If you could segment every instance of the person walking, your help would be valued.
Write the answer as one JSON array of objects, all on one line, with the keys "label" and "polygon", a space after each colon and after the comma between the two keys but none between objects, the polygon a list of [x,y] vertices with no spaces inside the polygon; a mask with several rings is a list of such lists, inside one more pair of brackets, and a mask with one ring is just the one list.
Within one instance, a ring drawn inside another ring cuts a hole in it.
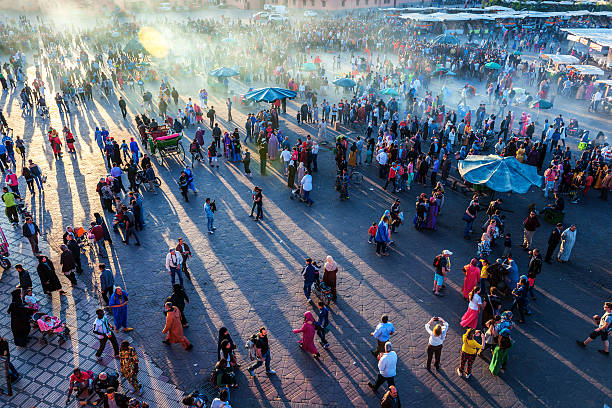
[{"label": "person walking", "polygon": [[124,332],[128,332],[133,330],[133,328],[127,326],[127,312],[128,296],[127,292],[120,287],[116,286],[109,300],[108,306],[111,310],[113,315],[115,325],[117,330],[121,329]]},{"label": "person walking", "polygon": [[207,227],[209,234],[213,234],[216,229],[214,226],[214,207],[215,209],[214,200],[212,202],[211,199],[207,197],[205,200],[205,204],[204,208],[207,218]]},{"label": "person walking", "polygon": [[174,284],[173,287],[172,294],[165,301],[171,303],[178,308],[181,314],[181,323],[184,329],[189,327],[184,312],[186,302],[189,303],[189,298],[185,292],[183,287],[178,284]]},{"label": "person walking", "polygon": [[100,288],[102,295],[102,297],[106,305],[108,305],[111,294],[112,296],[114,285],[114,276],[111,270],[107,268],[104,263],[99,263],[98,268],[100,272],[100,279],[99,277],[100,284]]},{"label": "person walking", "polygon": [[253,198],[256,211],[256,216],[254,220],[257,221],[263,219],[263,196],[262,189],[259,187],[255,187]]},{"label": "person walking", "polygon": [[375,393],[381,385],[386,381],[389,386],[394,386],[394,379],[396,375],[397,357],[396,352],[392,350],[392,344],[388,340],[384,345],[384,352],[378,356],[378,366],[379,372],[375,383],[368,382],[368,385]]},{"label": "person walking", "polygon": [[110,341],[112,345],[115,357],[115,358],[119,359],[119,348],[117,340],[113,331],[114,330],[114,326],[108,322],[107,316],[105,314],[103,309],[96,309],[96,318],[94,322],[93,329],[93,333],[96,334],[99,340],[99,346],[97,351],[95,355],[98,360],[102,359],[101,357],[105,347],[107,341]]},{"label": "person walking", "polygon": [[251,377],[255,377],[255,369],[256,369],[265,363],[266,374],[275,376],[276,372],[270,368],[270,364],[271,356],[267,334],[267,330],[265,327],[261,327],[256,335],[253,340],[253,346],[255,349],[255,353],[257,361],[248,367],[248,371]]},{"label": "person walking", "polygon": [[528,282],[528,291],[530,295],[532,300],[536,299],[534,294],[533,289],[535,285],[535,279],[537,275],[541,273],[542,267],[542,258],[540,252],[538,248],[535,248],[529,253],[530,257],[527,274]]},{"label": "person walking", "polygon": [[192,256],[191,253],[189,246],[185,243],[184,242],[183,238],[179,238],[178,243],[175,249],[180,253],[183,259],[181,266],[182,271],[185,275],[185,276],[189,278],[189,274],[187,266],[187,259]]},{"label": "person walking", "polygon": [[600,337],[603,343],[603,349],[599,349],[598,352],[607,356],[609,355],[609,337],[612,332],[612,302],[605,302],[603,306],[605,312],[602,316],[594,315],[593,320],[598,327],[591,332],[589,336],[584,341],[576,340],[576,343],[580,346],[584,348],[591,342],[597,338]]},{"label": "person walking", "polygon": [[[461,378],[465,374],[466,379],[470,378],[472,369],[472,366],[478,352],[484,343],[484,333],[471,328],[462,336],[462,344],[460,364],[456,371]],[[481,338],[481,342],[475,341],[475,336],[479,336]]]},{"label": "person walking", "polygon": [[55,291],[59,290],[61,296],[66,294],[66,292],[62,290],[62,286],[56,273],[54,266],[52,262],[47,256],[43,255],[39,255],[38,258],[37,272],[42,285],[43,293],[50,295]]},{"label": "person walking", "polygon": [[329,310],[322,301],[318,301],[318,306],[319,312],[318,316],[318,320],[315,324],[316,332],[319,337],[319,341],[322,345],[324,349],[328,349],[330,345],[326,339],[325,335],[327,331],[329,331],[328,327],[329,325]]},{"label": "person walking", "polygon": [[434,258],[433,265],[436,269],[435,271],[434,278],[433,294],[436,296],[444,296],[440,291],[445,288],[444,283],[447,275],[450,270],[450,256],[454,253],[450,251],[445,249],[442,253],[438,255]]},{"label": "person walking", "polygon": [[[430,370],[433,356],[435,356],[434,366],[438,372],[440,368],[441,351],[449,325],[445,320],[439,317],[432,317],[425,325],[425,329],[429,336],[427,351],[427,356],[426,369]],[[432,331],[431,325],[435,323]]]},{"label": "person walking", "polygon": [[121,95],[118,102],[118,103],[120,110],[124,120],[126,119],[127,113],[127,105],[125,101]]},{"label": "person walking", "polygon": [[387,246],[390,241],[390,234],[388,225],[389,221],[389,217],[386,215],[384,215],[381,220],[378,224],[376,233],[375,237],[376,245],[376,252],[377,256],[388,256]]},{"label": "person walking", "polygon": [[481,277],[481,271],[478,267],[478,259],[473,258],[468,265],[463,267],[464,281],[462,289],[464,300],[468,301],[470,293],[479,282]]},{"label": "person walking", "polygon": [[390,385],[388,391],[384,395],[381,401],[380,408],[401,408],[401,402],[396,388],[394,385]]},{"label": "person walking", "polygon": [[515,308],[518,308],[520,318],[519,323],[525,323],[525,315],[527,311],[528,298],[527,300],[528,285],[527,276],[522,275],[519,280],[512,292],[512,296],[514,297],[514,301],[509,311],[514,311]]},{"label": "person walking", "polygon": [[395,329],[393,324],[389,322],[389,317],[384,313],[381,317],[380,321],[373,332],[371,334],[377,341],[377,345],[376,349],[371,351],[373,356],[378,357],[380,353],[384,352],[384,347],[385,343],[389,341],[391,335],[395,334]]},{"label": "person walking", "polygon": [[183,327],[181,323],[181,313],[179,309],[170,302],[165,302],[166,322],[162,332],[167,337],[163,341],[164,344],[169,345],[173,343],[180,343],[186,351],[192,350],[193,346],[183,334]]},{"label": "person walking", "polygon": [[139,362],[137,352],[130,344],[128,340],[125,340],[121,342],[119,355],[121,376],[129,382],[134,388],[136,393],[140,393],[143,385],[138,382]]},{"label": "person walking", "polygon": [[557,223],[555,227],[551,233],[548,240],[548,245],[544,261],[550,264],[553,253],[559,244],[561,240],[562,229],[563,227],[562,223]]},{"label": "person walking", "polygon": [[301,183],[304,194],[304,200],[307,206],[311,207],[314,202],[313,201],[310,197],[310,193],[311,193],[313,187],[312,182],[312,177],[309,171],[307,170],[306,170],[304,175],[300,182],[300,185]]},{"label": "person walking", "polygon": [[30,319],[34,311],[34,310],[27,307],[23,302],[20,289],[16,289],[11,292],[12,300],[7,311],[10,316],[11,321],[10,325],[14,340],[15,345],[21,347],[26,347],[28,340],[28,335],[31,329],[30,323]]},{"label": "person walking", "polygon": [[228,118],[228,122],[232,122],[233,121],[232,114],[232,102],[230,98],[227,98],[226,107],[227,105]]},{"label": "person walking", "polygon": [[22,230],[23,235],[27,238],[31,246],[32,251],[35,256],[39,256],[40,252],[38,244],[38,237],[40,234],[40,230],[36,223],[34,223],[31,217],[27,217],[26,221],[23,225]]},{"label": "person walking", "polygon": [[532,243],[533,237],[536,231],[536,229],[540,227],[540,223],[535,212],[536,211],[531,211],[528,217],[524,220],[523,224],[524,228],[524,238],[523,242],[522,247],[526,251],[532,248]]},{"label": "person walking", "polygon": [[314,338],[316,330],[314,317],[310,311],[304,312],[304,320],[302,325],[300,329],[294,329],[292,333],[302,333],[302,339],[298,341],[300,348],[310,353],[315,358],[319,358],[320,355],[316,347],[314,342]]},{"label": "person walking", "polygon": [[303,290],[308,303],[311,303],[312,301],[310,297],[311,293],[311,289],[314,282],[318,280],[318,271],[314,266],[311,258],[307,258],[305,261],[306,264],[303,269],[301,273],[304,281]]},{"label": "person walking", "polygon": [[73,233],[65,234],[66,240],[66,245],[72,254],[75,264],[77,273],[80,274],[84,271],[82,270],[81,257],[81,249],[79,245],[76,241]]},{"label": "person walking", "polygon": [[90,239],[93,237],[94,244],[97,250],[98,258],[107,258],[108,254],[105,247],[104,232],[104,228],[100,225],[92,221],[90,224],[90,229],[88,232]]},{"label": "person walking", "polygon": [[476,220],[477,214],[480,208],[477,197],[475,197],[465,211],[463,215],[463,220],[466,224],[464,231],[464,238],[468,240],[470,239],[470,234],[472,231],[472,227],[475,220]]},{"label": "person walking", "polygon": [[32,282],[31,277],[28,271],[24,269],[22,264],[16,264],[14,269],[18,272],[19,278],[19,284],[17,288],[21,289],[22,298],[25,297],[27,290],[32,288]]},{"label": "person walking", "polygon": [[61,245],[60,248],[61,252],[60,259],[60,264],[62,267],[62,272],[70,281],[73,287],[77,286],[77,281],[75,276],[76,264],[72,253],[69,248],[65,245]]},{"label": "person walking", "polygon": [[338,266],[331,256],[327,256],[326,259],[323,270],[323,283],[330,287],[332,299],[335,303],[337,299],[337,289],[336,291],[337,283],[337,278]]},{"label": "person walking", "polygon": [[169,252],[166,256],[166,268],[171,277],[171,281],[173,286],[175,283],[175,276],[178,275],[179,279],[180,285],[183,286],[183,279],[181,271],[182,259],[181,254],[177,252],[175,248],[170,248]]},{"label": "person walking", "polygon": [[20,199],[19,195],[13,192],[9,192],[8,188],[6,186],[2,188],[3,193],[1,197],[5,205],[5,213],[9,221],[13,224],[19,224],[19,219],[16,202],[16,199]]}]

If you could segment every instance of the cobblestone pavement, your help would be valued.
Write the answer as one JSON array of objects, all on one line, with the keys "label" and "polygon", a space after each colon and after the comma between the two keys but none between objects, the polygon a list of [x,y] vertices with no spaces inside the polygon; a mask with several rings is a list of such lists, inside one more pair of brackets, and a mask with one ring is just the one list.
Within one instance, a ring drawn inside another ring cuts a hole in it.
[{"label": "cobblestone pavement", "polygon": [[[216,338],[219,327],[226,326],[239,346],[240,360],[248,361],[243,342],[262,325],[269,327],[273,367],[279,375],[269,378],[260,370],[255,380],[239,373],[240,390],[231,393],[234,407],[376,407],[383,391],[374,396],[366,384],[376,376],[376,363],[368,350],[374,345],[370,333],[383,312],[388,313],[398,332],[392,340],[399,357],[396,383],[405,405],[425,406],[548,407],[572,406],[601,407],[612,393],[607,359],[596,352],[597,342],[585,350],[578,349],[573,339],[584,338],[592,328],[591,314],[600,313],[603,300],[610,298],[612,285],[607,230],[596,225],[610,215],[610,205],[597,200],[593,191],[582,206],[567,204],[566,222],[578,224],[578,237],[570,265],[546,265],[538,280],[538,300],[532,303],[533,315],[513,332],[515,343],[507,369],[498,377],[492,377],[482,360],[475,363],[473,377],[466,381],[456,376],[462,330],[458,322],[466,307],[461,295],[461,268],[475,254],[475,242],[463,241],[461,216],[470,198],[449,190],[437,232],[418,233],[407,223],[398,232],[389,258],[377,258],[367,240],[367,229],[391,204],[393,196],[382,190],[374,167],[363,167],[365,181],[352,189],[350,201],[340,203],[333,188],[333,155],[327,150],[319,155],[320,171],[315,176],[312,209],[290,199],[277,163],[272,163],[267,177],[260,177],[257,154],[252,155],[253,180],[245,177],[241,167],[222,161],[219,170],[198,164],[193,165],[199,194],[185,203],[176,183],[182,164],[171,158],[155,165],[163,182],[160,196],[144,192],[146,220],[140,247],[125,246],[115,236],[111,264],[117,282],[130,293],[129,322],[135,329],[132,336],[148,363],[141,365],[153,382],[144,396],[176,408],[180,405],[172,399],[178,392],[165,379],[186,392],[206,381],[216,358]],[[67,122],[76,135],[78,155],[55,161],[45,137],[46,123],[21,118],[15,94],[3,93],[0,102],[16,134],[25,136],[29,154],[49,176],[45,197],[25,195],[27,203],[54,250],[59,246],[63,229],[69,225],[87,225],[100,205],[94,189],[99,176],[107,173],[93,137],[94,126],[109,125],[111,134],[120,141],[136,134],[132,122],[122,121],[115,101],[103,102],[98,94],[95,108],[70,116]],[[56,398],[45,403],[54,407],[64,404],[59,394],[65,392],[65,377],[75,363],[91,369],[95,342],[89,330],[97,301],[97,275],[91,274],[97,261],[91,252],[77,290],[64,300],[52,298],[53,311],[61,311],[73,327],[72,356],[62,348],[33,346],[23,350],[12,349],[19,370],[26,374],[9,405],[25,406],[53,392]],[[303,312],[312,308],[305,303],[299,271],[305,256],[321,259],[330,254],[339,264],[339,301],[332,308],[329,352],[322,350],[319,362],[300,350],[291,331],[301,325]],[[192,302],[185,308],[190,327],[185,333],[195,347],[191,352],[162,344],[163,302],[170,293],[170,279],[164,267],[165,252],[182,236],[196,255],[189,262],[192,278],[184,284]],[[423,368],[427,338],[423,325],[433,315],[444,317],[451,324],[442,355],[442,371],[432,374]],[[521,225],[528,203],[544,204],[541,191],[525,195],[508,197],[505,203],[517,259],[523,273],[528,259],[520,249]],[[432,258],[446,247],[454,252],[448,292],[444,299],[431,296]],[[258,224],[248,217],[253,184],[263,186],[265,220]],[[295,102],[280,124],[292,137],[317,133],[312,126],[295,124]],[[208,196],[217,200],[216,233],[210,237],[205,231],[204,198]],[[417,187],[399,194],[405,213],[412,217],[414,197],[427,189]],[[229,128],[223,99],[214,94],[209,104],[216,107],[222,127]],[[535,243],[544,249],[551,226],[545,224],[535,235]],[[1,277],[5,294],[17,282],[12,268]],[[142,110],[135,94],[128,92],[130,116]],[[235,106],[233,115],[241,132],[247,111]],[[194,98],[199,85],[182,83],[178,91]],[[32,273],[34,266],[26,248],[12,262],[22,258]],[[63,124],[54,106],[51,124],[58,129]],[[25,238],[11,250],[28,247]],[[1,334],[8,334],[7,317]],[[190,139],[195,128],[186,131]]]}]

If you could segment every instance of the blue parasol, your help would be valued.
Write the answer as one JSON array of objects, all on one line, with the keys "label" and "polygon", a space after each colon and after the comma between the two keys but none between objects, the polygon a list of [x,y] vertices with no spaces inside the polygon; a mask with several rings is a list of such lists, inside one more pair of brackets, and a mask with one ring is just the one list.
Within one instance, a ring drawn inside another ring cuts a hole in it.
[{"label": "blue parasol", "polygon": [[265,88],[257,89],[247,92],[244,97],[249,100],[257,102],[261,102],[262,101],[271,103],[278,99],[279,100],[287,99],[287,98],[291,99],[295,97],[297,93],[291,90],[282,88],[268,87],[270,88]]},{"label": "blue parasol", "polygon": [[514,157],[502,157],[495,155],[489,155],[485,156],[477,155],[469,155],[465,160],[459,161],[458,166],[460,175],[468,182],[479,185],[485,185],[491,189],[498,192],[504,192],[513,191],[519,193],[526,193],[532,185],[540,187],[543,181],[543,177],[537,174],[537,167],[521,163]]}]

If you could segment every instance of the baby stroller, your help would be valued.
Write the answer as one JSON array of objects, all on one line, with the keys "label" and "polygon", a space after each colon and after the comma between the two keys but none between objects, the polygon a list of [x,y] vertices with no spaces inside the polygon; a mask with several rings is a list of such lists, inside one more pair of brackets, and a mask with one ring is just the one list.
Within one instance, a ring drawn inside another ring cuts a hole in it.
[{"label": "baby stroller", "polygon": [[60,345],[67,341],[71,330],[63,323],[59,317],[51,316],[39,312],[34,314],[31,320],[31,326],[40,330],[43,336],[41,340],[43,344],[48,344],[47,338],[51,338],[56,335],[58,336],[58,341]]}]

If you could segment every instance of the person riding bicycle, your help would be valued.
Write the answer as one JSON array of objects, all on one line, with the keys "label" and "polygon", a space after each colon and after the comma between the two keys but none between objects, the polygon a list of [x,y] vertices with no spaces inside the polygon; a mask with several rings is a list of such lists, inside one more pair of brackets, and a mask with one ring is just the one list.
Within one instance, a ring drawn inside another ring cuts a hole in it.
[{"label": "person riding bicycle", "polygon": [[196,159],[202,161],[203,161],[203,157],[201,149],[199,143],[194,139],[190,146],[189,150],[192,156],[192,161],[193,163]]}]

